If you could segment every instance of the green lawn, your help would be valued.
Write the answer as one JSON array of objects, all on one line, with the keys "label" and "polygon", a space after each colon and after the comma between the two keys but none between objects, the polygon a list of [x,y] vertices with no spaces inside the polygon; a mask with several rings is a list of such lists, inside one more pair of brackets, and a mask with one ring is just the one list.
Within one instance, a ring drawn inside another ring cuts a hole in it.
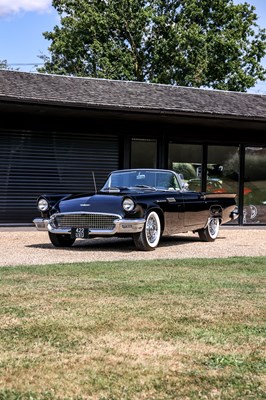
[{"label": "green lawn", "polygon": [[240,257],[224,259],[206,259],[108,262],[0,268],[0,400],[92,399],[103,400],[147,400],[180,399],[185,400],[234,399],[249,400],[266,399],[266,371],[265,342],[266,298],[265,293],[266,257]]}]

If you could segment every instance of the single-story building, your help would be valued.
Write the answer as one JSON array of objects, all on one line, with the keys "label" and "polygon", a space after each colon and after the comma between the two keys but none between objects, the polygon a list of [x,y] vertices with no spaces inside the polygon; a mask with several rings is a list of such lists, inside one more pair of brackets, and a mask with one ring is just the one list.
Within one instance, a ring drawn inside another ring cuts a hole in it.
[{"label": "single-story building", "polygon": [[156,84],[63,76],[2,70],[0,74],[0,157],[1,163],[0,186],[0,225],[32,225],[33,218],[39,215],[36,205],[36,198],[43,193],[68,193],[94,191],[94,176],[99,190],[110,171],[121,168],[152,167],[175,169],[190,189],[208,191],[237,193],[240,217],[236,224],[243,225],[255,224],[260,225],[266,224],[266,95],[202,89]]}]

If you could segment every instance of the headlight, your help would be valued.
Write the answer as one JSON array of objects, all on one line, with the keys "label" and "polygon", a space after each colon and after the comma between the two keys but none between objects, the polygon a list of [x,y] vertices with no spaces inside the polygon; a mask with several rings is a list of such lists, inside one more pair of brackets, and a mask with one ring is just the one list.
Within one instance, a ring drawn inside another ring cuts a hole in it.
[{"label": "headlight", "polygon": [[43,198],[39,200],[37,206],[40,211],[47,211],[49,207],[49,203],[48,202],[46,199]]},{"label": "headlight", "polygon": [[135,205],[134,201],[130,198],[125,198],[123,201],[122,206],[123,204],[123,209],[128,212],[128,211],[132,211],[134,209]]}]

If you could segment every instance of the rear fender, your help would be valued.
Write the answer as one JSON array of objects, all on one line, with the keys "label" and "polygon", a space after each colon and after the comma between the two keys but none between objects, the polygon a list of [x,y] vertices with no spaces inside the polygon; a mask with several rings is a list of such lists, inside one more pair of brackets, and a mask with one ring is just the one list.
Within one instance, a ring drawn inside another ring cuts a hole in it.
[{"label": "rear fender", "polygon": [[206,228],[211,217],[212,218],[218,218],[221,224],[222,220],[223,210],[221,206],[219,205],[214,205],[210,207],[210,213],[206,223],[204,227],[205,228]]},{"label": "rear fender", "polygon": [[210,217],[222,218],[223,210],[221,206],[219,205],[214,205],[210,207]]}]

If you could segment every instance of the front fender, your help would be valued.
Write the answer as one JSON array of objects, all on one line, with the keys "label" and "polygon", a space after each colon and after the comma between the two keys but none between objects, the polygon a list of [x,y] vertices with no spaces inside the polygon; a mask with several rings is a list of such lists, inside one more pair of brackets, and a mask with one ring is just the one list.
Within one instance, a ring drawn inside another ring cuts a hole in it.
[{"label": "front fender", "polygon": [[50,216],[54,211],[52,211],[52,210],[58,202],[70,196],[70,194],[42,194],[44,195],[40,195],[37,199],[36,204],[37,206],[40,199],[44,199],[48,201],[49,205],[49,206],[48,210],[44,212],[40,211],[43,218],[49,218]]},{"label": "front fender", "polygon": [[158,206],[152,205],[145,210],[144,214],[144,218],[146,219],[148,214],[152,211],[155,211],[158,215],[160,219],[161,224],[162,232],[164,231],[165,223],[164,213],[162,209]]}]

